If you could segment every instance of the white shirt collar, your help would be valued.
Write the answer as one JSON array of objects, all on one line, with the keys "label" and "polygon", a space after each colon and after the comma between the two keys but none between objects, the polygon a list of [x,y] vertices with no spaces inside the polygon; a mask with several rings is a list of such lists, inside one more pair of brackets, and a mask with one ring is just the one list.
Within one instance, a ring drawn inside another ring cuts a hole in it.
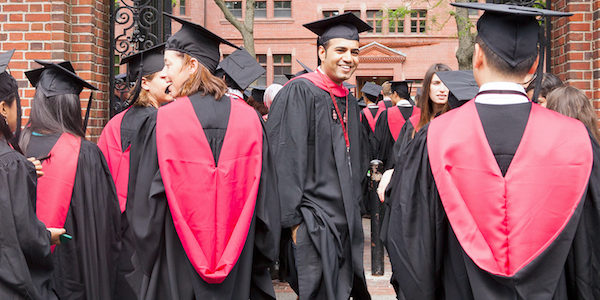
[{"label": "white shirt collar", "polygon": [[235,89],[229,88],[228,89],[228,90],[226,94],[231,95],[235,95],[242,99],[244,99],[243,94],[241,91]]},{"label": "white shirt collar", "polygon": [[369,108],[378,108],[380,107],[376,104],[370,103],[366,106]]},{"label": "white shirt collar", "polygon": [[391,98],[389,96],[385,96],[384,95],[383,100],[390,100],[391,102]]},{"label": "white shirt collar", "polygon": [[[502,105],[515,104],[526,103],[530,101],[525,95],[515,94],[497,94],[491,93],[489,94],[482,94],[477,96],[475,100],[476,103],[498,105]],[[482,85],[479,90],[480,92],[484,91],[499,90],[512,91],[519,92],[525,94],[525,89],[520,85],[516,83],[510,82],[490,82]]]},{"label": "white shirt collar", "polygon": [[397,106],[407,107],[411,107],[412,106],[410,102],[409,101],[405,99],[401,99],[396,105]]}]

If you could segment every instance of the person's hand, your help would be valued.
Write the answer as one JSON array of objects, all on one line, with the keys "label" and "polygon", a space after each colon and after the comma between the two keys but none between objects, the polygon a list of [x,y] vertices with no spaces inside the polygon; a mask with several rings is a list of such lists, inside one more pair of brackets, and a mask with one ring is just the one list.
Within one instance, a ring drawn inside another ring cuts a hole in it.
[{"label": "person's hand", "polygon": [[51,245],[60,245],[60,237],[61,235],[66,233],[66,230],[63,228],[47,228],[47,229],[51,234]]},{"label": "person's hand", "polygon": [[299,224],[292,227],[291,232],[292,240],[295,245],[296,243],[296,241],[297,231],[300,225],[301,224]]},{"label": "person's hand", "polygon": [[381,202],[383,203],[385,198],[385,191],[390,182],[394,170],[392,169],[391,169],[384,172],[380,181],[377,189],[377,193]]},{"label": "person's hand", "polygon": [[38,178],[44,175],[44,173],[42,170],[42,166],[41,162],[34,157],[31,157],[27,159],[28,161],[32,162],[35,167],[37,176]]}]

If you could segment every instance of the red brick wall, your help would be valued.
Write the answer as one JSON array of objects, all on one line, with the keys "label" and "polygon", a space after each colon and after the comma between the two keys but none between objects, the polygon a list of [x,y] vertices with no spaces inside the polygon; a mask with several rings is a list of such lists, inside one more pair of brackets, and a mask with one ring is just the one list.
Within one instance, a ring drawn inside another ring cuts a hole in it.
[{"label": "red brick wall", "polygon": [[[40,66],[32,60],[36,59],[57,61],[70,60],[79,76],[98,87],[99,91],[94,92],[94,97],[87,134],[92,140],[96,140],[108,118],[108,86],[109,58],[108,54],[109,42],[109,5],[111,0],[60,0],[44,1],[22,0],[4,0],[0,5],[0,51],[6,51],[12,49],[17,49],[9,66],[11,73],[19,82],[20,92],[23,108],[24,124],[27,120],[30,112],[31,100],[35,91],[26,78],[23,72]],[[89,91],[85,90],[81,93],[82,114],[85,112]]]},{"label": "red brick wall", "polygon": [[552,48],[552,72],[560,77],[563,81],[584,91],[590,99],[593,99],[596,109],[600,108],[600,0],[556,0],[551,3],[554,10],[573,13],[573,16],[566,18],[557,18],[553,21]]}]

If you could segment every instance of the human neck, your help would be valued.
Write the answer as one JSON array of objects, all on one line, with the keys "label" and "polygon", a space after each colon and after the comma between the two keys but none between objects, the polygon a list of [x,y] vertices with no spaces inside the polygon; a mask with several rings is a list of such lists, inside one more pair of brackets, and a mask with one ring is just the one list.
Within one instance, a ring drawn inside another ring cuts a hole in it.
[{"label": "human neck", "polygon": [[333,83],[337,85],[341,85],[343,82],[344,81],[337,78],[333,78],[327,74],[328,73],[324,71],[320,65],[317,69],[318,71],[324,75]]}]

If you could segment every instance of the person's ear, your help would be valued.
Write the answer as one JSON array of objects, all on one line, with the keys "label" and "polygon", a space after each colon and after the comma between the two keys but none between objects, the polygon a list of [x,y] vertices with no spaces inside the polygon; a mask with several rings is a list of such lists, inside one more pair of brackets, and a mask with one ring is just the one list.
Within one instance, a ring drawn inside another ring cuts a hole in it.
[{"label": "person's ear", "polygon": [[473,69],[480,69],[484,63],[485,59],[485,56],[479,44],[476,43],[474,46],[474,50],[472,63],[473,65]]},{"label": "person's ear", "polygon": [[143,90],[144,88],[144,90],[148,91],[150,90],[150,86],[148,81],[147,78],[143,77],[142,77],[141,82],[141,86]]},{"label": "person's ear", "polygon": [[200,65],[199,61],[195,58],[192,57],[188,65],[188,69],[189,73],[190,76],[197,72],[199,70],[200,66]]},{"label": "person's ear", "polygon": [[6,119],[8,116],[9,112],[8,110],[9,108],[6,102],[5,101],[1,101],[0,104],[0,115],[1,115]]},{"label": "person's ear", "polygon": [[324,61],[327,56],[326,50],[324,46],[322,45],[321,44],[318,48],[318,55],[320,60],[323,61]]}]

